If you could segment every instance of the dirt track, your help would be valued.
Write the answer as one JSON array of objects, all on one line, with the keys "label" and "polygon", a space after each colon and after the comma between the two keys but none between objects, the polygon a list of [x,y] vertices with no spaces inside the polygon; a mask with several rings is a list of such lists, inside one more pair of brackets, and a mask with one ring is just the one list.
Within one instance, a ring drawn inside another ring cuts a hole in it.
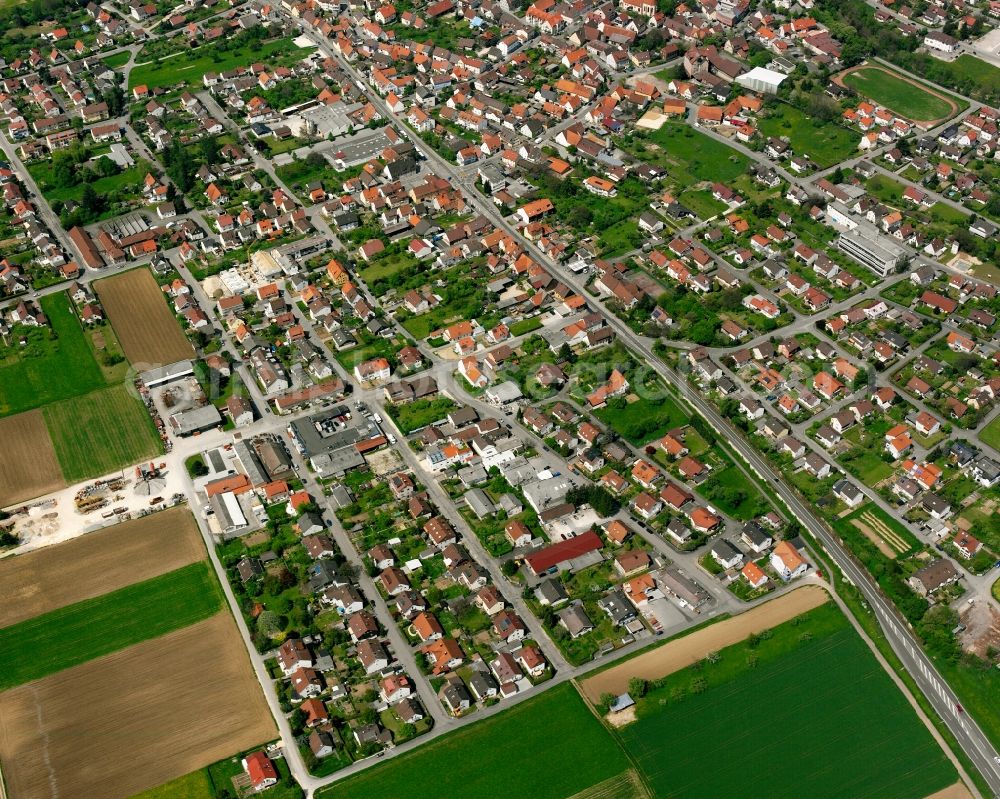
[{"label": "dirt track", "polygon": [[959,107],[955,101],[921,82],[888,68],[875,63],[865,62],[844,70],[830,78],[834,83],[845,89],[852,89],[843,80],[844,76],[856,71],[863,69],[879,70],[923,90],[927,93],[947,103],[951,108],[951,113],[947,116],[931,120],[924,120],[910,119],[919,129],[929,130],[943,123],[959,112]]},{"label": "dirt track", "polygon": [[598,703],[603,693],[621,694],[626,691],[629,679],[637,676],[649,680],[660,678],[690,665],[708,654],[745,639],[749,634],[770,628],[827,602],[830,598],[825,590],[815,585],[808,585],[757,606],[746,612],[708,627],[639,655],[581,682],[580,689],[592,703]]},{"label": "dirt track", "polygon": [[210,619],[0,694],[0,759],[10,798],[24,799],[75,799],[81,797],[124,799],[276,737],[276,729],[232,618],[226,610]]},{"label": "dirt track", "polygon": [[133,583],[157,576],[205,558],[205,548],[194,519],[185,505],[103,529],[60,544],[0,560],[0,583],[4,592],[4,600],[0,607],[0,628],[79,601],[101,595]]},{"label": "dirt track", "polygon": [[33,410],[0,419],[0,508],[5,507],[55,491],[66,484],[41,410]]}]

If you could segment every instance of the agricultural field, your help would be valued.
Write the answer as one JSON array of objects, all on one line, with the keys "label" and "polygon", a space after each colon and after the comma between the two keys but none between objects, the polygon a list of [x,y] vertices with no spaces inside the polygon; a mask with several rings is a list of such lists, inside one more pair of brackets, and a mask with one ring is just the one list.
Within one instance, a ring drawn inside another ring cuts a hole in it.
[{"label": "agricultural field", "polygon": [[44,418],[65,480],[70,483],[106,473],[143,460],[162,452],[162,445],[155,427],[144,404],[132,394],[132,388],[124,383],[97,391],[78,399],[50,404],[43,409]]},{"label": "agricultural field", "polygon": [[0,582],[4,587],[5,601],[0,607],[0,628],[118,589],[136,582],[151,579],[205,558],[205,548],[195,521],[187,507],[179,506],[161,512],[108,527],[70,540],[21,555],[0,560]]},{"label": "agricultural field", "polygon": [[390,797],[413,799],[438,799],[442,796],[488,797],[529,793],[535,799],[565,799],[618,775],[629,769],[629,761],[570,684],[563,684],[486,720],[441,737],[409,753],[317,792],[318,799],[384,799]]},{"label": "agricultural field", "polygon": [[223,611],[203,621],[0,694],[0,754],[8,795],[20,799],[50,799],[54,796],[77,797],[133,796],[273,739],[276,729],[231,616]]},{"label": "agricultural field", "polygon": [[0,629],[0,690],[10,688],[63,670],[208,618],[221,608],[222,596],[208,561],[200,561],[165,574],[39,615]]},{"label": "agricultural field", "polygon": [[950,117],[959,110],[957,103],[912,79],[900,75],[885,67],[870,65],[856,68],[841,74],[840,79],[845,85],[877,103],[914,122],[930,122]]},{"label": "agricultural field", "polygon": [[166,365],[193,357],[194,352],[165,301],[162,292],[148,269],[139,268],[93,283],[94,287],[130,363],[140,370]]},{"label": "agricultural field", "polygon": [[[247,45],[224,51],[218,51],[210,45],[203,46],[189,53],[183,52],[175,56],[167,56],[161,59],[139,63],[129,74],[129,89],[142,85],[148,86],[150,90],[160,87],[179,88],[185,85],[197,84],[200,89],[203,75],[208,72],[224,72],[259,61],[273,62],[277,57],[295,52],[297,48],[289,37],[260,44]],[[144,54],[140,52],[136,60],[140,62]]]},{"label": "agricultural field", "polygon": [[80,396],[107,384],[66,294],[61,292],[40,298],[40,306],[49,320],[50,328],[24,329],[28,342],[24,347],[7,347],[0,343],[0,417],[40,407],[50,402]]},{"label": "agricultural field", "polygon": [[832,166],[853,155],[857,148],[857,134],[835,122],[827,122],[814,119],[793,106],[781,102],[767,106],[767,115],[758,120],[758,129],[765,137],[787,137],[792,149],[796,155],[806,156],[822,169]]},{"label": "agricultural field", "polygon": [[0,419],[0,508],[51,492],[65,485],[57,457],[48,434],[42,410],[32,410],[9,417]]},{"label": "agricultural field", "polygon": [[751,634],[758,634],[823,605],[830,600],[825,590],[817,586],[805,586],[766,602],[733,617],[718,617],[707,622],[707,626],[687,631],[635,656],[596,672],[582,680],[580,687],[583,694],[595,705],[599,703],[601,696],[607,693],[619,694],[628,690],[629,681],[635,677],[649,681],[658,680],[704,658],[710,653],[738,643]]},{"label": "agricultural field", "polygon": [[[656,798],[746,795],[749,775],[759,780],[764,770],[775,776],[761,786],[768,797],[853,797],[859,799],[920,799],[957,782],[957,772],[909,704],[837,607],[830,602],[762,634],[716,652],[711,659],[678,671],[638,702],[637,720],[616,732]],[[677,730],[694,741],[712,742],[711,753],[699,746],[676,746]]]}]

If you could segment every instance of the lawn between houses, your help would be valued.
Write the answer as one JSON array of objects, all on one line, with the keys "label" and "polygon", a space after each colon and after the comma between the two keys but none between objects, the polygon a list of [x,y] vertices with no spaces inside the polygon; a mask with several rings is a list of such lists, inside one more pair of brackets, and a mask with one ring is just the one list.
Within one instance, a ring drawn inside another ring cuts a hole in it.
[{"label": "lawn between houses", "polygon": [[293,53],[298,49],[291,38],[283,38],[260,44],[246,45],[231,50],[221,51],[209,45],[204,45],[190,52],[139,64],[132,69],[129,75],[129,89],[145,84],[151,90],[158,87],[179,88],[184,85],[200,84],[205,73],[216,72],[220,73],[240,67],[248,67],[251,63],[261,61],[274,61],[279,57]]},{"label": "lawn between houses", "polygon": [[529,795],[534,799],[564,799],[628,771],[629,760],[570,684],[562,684],[488,719],[443,736],[411,752],[317,791],[317,799],[434,799],[444,796],[484,798]]},{"label": "lawn between houses", "polygon": [[[638,702],[637,721],[616,732],[655,797],[737,796],[746,794],[748,779],[758,781],[758,790],[770,797],[843,797],[890,799],[919,799],[958,781],[956,770],[836,605],[827,603],[771,630],[719,651],[716,657],[670,675]],[[690,741],[713,742],[710,752],[699,746],[677,746],[678,730]],[[761,767],[773,768],[781,777],[761,783]]]},{"label": "lawn between houses", "polygon": [[0,629],[0,690],[4,690],[63,670],[208,618],[222,607],[222,594],[208,563],[200,561],[160,576],[52,611]]},{"label": "lawn between houses", "polygon": [[796,155],[806,156],[822,169],[832,166],[853,155],[857,148],[857,134],[835,122],[824,122],[812,118],[802,111],[785,103],[774,103],[767,106],[767,114],[757,120],[760,133],[768,137],[787,137],[792,149]]}]

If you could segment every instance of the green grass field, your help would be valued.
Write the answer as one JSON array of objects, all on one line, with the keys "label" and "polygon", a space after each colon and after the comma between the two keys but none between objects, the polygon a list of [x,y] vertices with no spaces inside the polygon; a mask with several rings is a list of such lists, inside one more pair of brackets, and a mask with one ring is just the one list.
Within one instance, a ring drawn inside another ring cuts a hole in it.
[{"label": "green grass field", "polygon": [[115,69],[124,66],[129,60],[131,53],[126,50],[101,58],[101,60],[108,68]]},{"label": "green grass field", "polygon": [[1000,69],[974,56],[967,54],[962,54],[950,62],[941,62],[937,67],[950,73],[953,79],[957,82],[971,81],[973,85],[986,92],[1000,92]]},{"label": "green grass field", "polygon": [[66,294],[56,293],[42,298],[40,304],[52,328],[28,331],[28,346],[19,349],[15,346],[6,350],[8,356],[3,358],[4,349],[0,349],[0,417],[39,407],[48,403],[85,394],[106,384],[99,365],[95,359]]},{"label": "green grass field", "polygon": [[406,435],[445,417],[448,413],[456,407],[454,402],[445,396],[431,399],[423,399],[397,406],[390,407],[389,413],[400,430]]},{"label": "green grass field", "polygon": [[857,148],[857,134],[833,122],[823,122],[815,120],[795,107],[782,103],[768,105],[768,115],[758,119],[758,128],[763,135],[769,137],[787,137],[796,155],[808,156],[819,168],[830,167],[854,154]]},{"label": "green grass field", "polygon": [[642,157],[669,169],[671,179],[682,189],[702,181],[729,183],[746,172],[750,162],[746,157],[725,144],[696,131],[684,123],[668,122],[657,131],[651,132],[646,139],[661,148],[658,153],[648,146]]},{"label": "green grass field", "polygon": [[627,770],[630,764],[613,738],[596,719],[570,684],[562,684],[488,719],[439,738],[395,759],[316,792],[317,799],[439,799],[443,796],[493,798],[528,795],[534,799],[564,799]]},{"label": "green grass field", "polygon": [[724,797],[761,793],[771,798],[919,799],[957,781],[957,773],[905,699],[837,608],[829,603],[780,626],[752,649],[747,641],[722,650],[719,662],[679,671],[639,703],[638,720],[617,732],[655,797]]},{"label": "green grass field", "polygon": [[145,581],[47,613],[0,630],[0,690],[31,681],[203,620],[217,612],[222,604],[222,594],[209,564],[202,561]]},{"label": "green grass field", "polygon": [[949,102],[910,82],[882,67],[871,66],[861,68],[844,76],[843,80],[846,85],[875,102],[913,121],[932,121],[950,116],[956,111]]},{"label": "green grass field", "polygon": [[743,521],[747,521],[768,512],[771,508],[752,482],[734,465],[715,470],[710,477],[698,486],[698,491],[714,506],[735,519]]},{"label": "green grass field", "polygon": [[996,450],[1000,451],[1000,417],[998,417],[980,431],[979,436],[982,441]]},{"label": "green grass field", "polygon": [[216,795],[214,791],[206,769],[202,769],[188,774],[156,788],[151,789],[137,795],[132,799],[215,799]]},{"label": "green grass field", "polygon": [[[90,183],[98,195],[108,198],[113,202],[125,202],[133,200],[139,196],[143,178],[149,171],[155,171],[148,161],[139,159],[135,165],[115,175],[99,178]],[[80,201],[86,184],[82,182],[72,186],[62,186],[57,183],[51,161],[37,161],[28,165],[28,169],[38,184],[45,197],[49,202],[73,200]],[[121,213],[115,206],[111,205],[101,218]]]},{"label": "green grass field", "polygon": [[[297,48],[289,37],[264,43],[258,47],[245,47],[220,52],[209,45],[203,46],[192,52],[165,58],[158,63],[154,61],[142,64],[131,70],[129,77],[129,90],[142,84],[152,89],[156,87],[179,88],[183,85],[201,82],[203,75],[208,72],[222,72],[249,65],[254,62],[273,60],[280,56],[295,52]],[[140,51],[137,61],[141,60],[143,55]]]},{"label": "green grass field", "polygon": [[54,403],[43,408],[45,419],[65,480],[71,483],[110,472],[146,459],[162,452],[162,445],[152,421],[143,403],[131,394],[129,385],[119,384],[75,399]]},{"label": "green grass field", "polygon": [[598,410],[594,413],[599,419],[612,428],[633,445],[640,446],[657,438],[661,438],[671,429],[687,423],[687,417],[674,401],[667,396],[661,400],[655,400],[642,398],[621,408],[610,406]]}]

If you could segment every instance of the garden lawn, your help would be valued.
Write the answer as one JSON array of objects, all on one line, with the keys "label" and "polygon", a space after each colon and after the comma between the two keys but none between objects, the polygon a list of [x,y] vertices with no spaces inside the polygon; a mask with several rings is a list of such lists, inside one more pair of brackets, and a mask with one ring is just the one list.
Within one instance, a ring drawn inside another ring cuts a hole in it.
[{"label": "garden lawn", "polygon": [[162,444],[146,408],[140,400],[132,395],[130,386],[123,384],[96,391],[81,398],[50,404],[42,410],[65,480],[72,483],[91,477],[99,476],[144,460],[162,452]]},{"label": "garden lawn", "polygon": [[673,428],[681,426],[687,422],[687,417],[672,399],[665,397],[659,400],[641,398],[634,402],[621,407],[610,405],[595,412],[598,418],[611,427],[634,446],[641,446],[654,439],[660,438]]},{"label": "garden lawn", "polygon": [[1000,451],[1000,416],[995,419],[981,431],[979,435],[982,441],[996,450]]},{"label": "garden lawn", "polygon": [[[220,73],[240,67],[245,67],[255,62],[268,60],[296,49],[291,38],[283,38],[252,47],[244,46],[232,50],[220,51],[210,45],[205,45],[191,52],[164,58],[158,64],[154,61],[134,67],[129,74],[129,89],[145,84],[151,90],[158,87],[178,88],[182,85],[196,83],[200,85],[204,74],[208,72]],[[137,57],[142,58],[141,51]]]},{"label": "garden lawn", "polygon": [[489,798],[529,796],[533,799],[564,799],[626,771],[630,764],[614,739],[596,719],[570,684],[562,684],[488,719],[439,738],[401,756],[316,792],[317,799],[439,799],[443,796]]},{"label": "garden lawn", "polygon": [[445,417],[449,411],[456,407],[454,402],[446,397],[437,397],[439,398],[418,400],[398,406],[389,406],[389,412],[397,426],[406,436],[411,433]]},{"label": "garden lawn", "polygon": [[844,76],[843,80],[846,85],[875,102],[913,121],[932,121],[952,115],[955,110],[950,103],[919,86],[895,74],[883,67],[872,66],[861,68]]},{"label": "garden lawn", "polygon": [[509,327],[509,331],[512,337],[518,337],[532,332],[539,329],[543,326],[539,317],[531,317],[512,323]]},{"label": "garden lawn", "polygon": [[[771,630],[770,636],[751,647],[748,641],[721,650],[719,662],[683,670],[667,678],[667,684],[639,702],[638,721],[617,732],[656,798],[675,797],[742,796],[748,793],[747,780],[763,781],[767,797],[779,798],[921,799],[957,781],[957,773],[906,700],[838,609],[830,603]],[[677,746],[678,730],[687,740],[710,742],[713,754],[698,746]]]},{"label": "garden lawn", "polygon": [[128,61],[131,55],[128,49],[102,58],[100,59],[108,68],[115,69],[124,66]]},{"label": "garden lawn", "polygon": [[[0,417],[39,407],[54,401],[75,397],[106,385],[103,375],[65,293],[57,293],[41,298],[41,307],[49,320],[51,328],[28,331],[29,344],[6,360],[0,359]],[[50,338],[50,332],[54,332],[56,337]]]},{"label": "garden lawn", "polygon": [[646,138],[661,148],[660,152],[654,153],[648,148],[644,158],[670,168],[670,178],[683,188],[702,181],[729,183],[747,172],[749,161],[745,156],[721,142],[697,131],[684,123],[668,122],[657,131],[651,132]]},{"label": "garden lawn", "polygon": [[157,577],[87,600],[82,601],[13,625],[0,629],[0,691],[31,681],[206,619],[218,611],[222,602],[221,592],[208,562],[201,561]]},{"label": "garden lawn", "polygon": [[857,148],[857,134],[834,122],[824,122],[815,119],[793,106],[783,103],[768,105],[768,115],[757,120],[760,132],[767,137],[788,137],[789,142],[796,155],[806,156],[822,169],[832,166],[853,155]]},{"label": "garden lawn", "polygon": [[742,521],[748,521],[766,513],[772,508],[753,484],[736,465],[730,465],[714,471],[710,477],[698,486],[698,491],[714,506],[735,519]]},{"label": "garden lawn", "polygon": [[[127,197],[133,199],[139,196],[139,191],[146,174],[153,170],[150,164],[144,160],[139,160],[135,166],[123,170],[118,174],[99,178],[89,183],[100,197],[109,197],[124,192],[122,198]],[[86,184],[82,182],[72,186],[58,186],[50,161],[32,163],[28,167],[29,171],[38,183],[43,194],[49,202],[73,200],[80,201]],[[110,214],[113,209],[108,209]]]}]

